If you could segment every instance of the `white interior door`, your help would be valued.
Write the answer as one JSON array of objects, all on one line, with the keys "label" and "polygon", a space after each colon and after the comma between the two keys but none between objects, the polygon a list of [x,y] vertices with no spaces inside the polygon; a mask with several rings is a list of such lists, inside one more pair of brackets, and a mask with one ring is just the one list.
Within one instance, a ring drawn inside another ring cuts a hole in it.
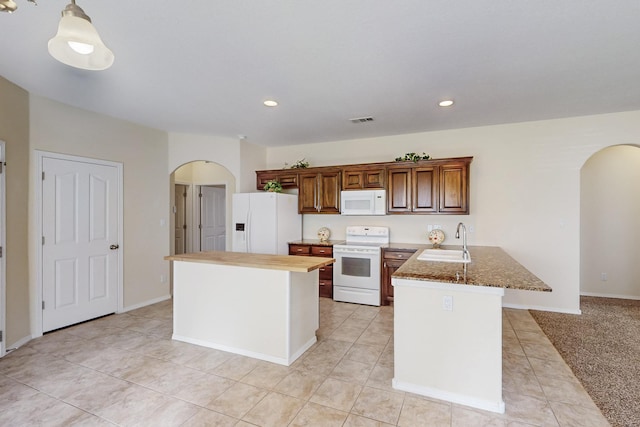
[{"label": "white interior door", "polygon": [[174,208],[175,222],[175,243],[174,248],[175,254],[181,254],[186,253],[187,220],[186,222],[187,192],[188,186],[183,184],[175,184]]},{"label": "white interior door", "polygon": [[118,260],[119,212],[119,169],[114,166],[81,161],[43,157],[42,164],[43,175],[42,188],[42,227],[43,232],[42,263],[43,332],[52,330],[115,312],[118,307],[118,288],[119,266]]},{"label": "white interior door", "polygon": [[201,234],[200,239],[201,251],[210,251],[214,250],[221,251],[225,251],[226,229],[226,189],[222,186],[201,186],[200,191],[200,226]]}]

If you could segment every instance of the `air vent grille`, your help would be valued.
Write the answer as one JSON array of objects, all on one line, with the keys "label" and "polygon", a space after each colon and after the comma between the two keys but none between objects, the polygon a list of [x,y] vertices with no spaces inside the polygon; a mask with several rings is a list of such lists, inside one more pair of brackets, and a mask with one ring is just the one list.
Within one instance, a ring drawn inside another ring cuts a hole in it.
[{"label": "air vent grille", "polygon": [[349,121],[355,124],[371,122],[374,121],[374,118],[370,116],[366,117],[354,118],[349,119]]}]

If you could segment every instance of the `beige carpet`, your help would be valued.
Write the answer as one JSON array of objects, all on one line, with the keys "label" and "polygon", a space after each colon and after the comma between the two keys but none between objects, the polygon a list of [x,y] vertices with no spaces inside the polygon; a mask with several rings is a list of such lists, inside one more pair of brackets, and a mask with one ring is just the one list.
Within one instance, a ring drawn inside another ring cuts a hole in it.
[{"label": "beige carpet", "polygon": [[581,297],[581,307],[582,315],[573,315],[530,310],[532,315],[613,427],[614,426],[640,426],[640,301],[590,297]]}]

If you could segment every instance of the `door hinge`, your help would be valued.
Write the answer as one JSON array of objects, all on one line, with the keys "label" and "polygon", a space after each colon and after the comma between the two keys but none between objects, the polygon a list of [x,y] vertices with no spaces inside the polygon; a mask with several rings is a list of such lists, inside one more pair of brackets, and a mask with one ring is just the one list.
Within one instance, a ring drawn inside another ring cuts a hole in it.
[{"label": "door hinge", "polygon": [[42,310],[45,310],[45,302],[43,299],[42,304]]},{"label": "door hinge", "polygon": [[200,225],[199,223],[198,228],[201,230],[203,228],[201,223]]},{"label": "door hinge", "polygon": [[42,236],[42,245],[45,245],[45,236]]},{"label": "door hinge", "polygon": [[3,342],[3,331],[0,330],[0,342]]},{"label": "door hinge", "polygon": [[42,180],[45,180],[45,173],[43,170],[42,175]]},{"label": "door hinge", "polygon": [[199,197],[202,198],[203,196],[203,194],[201,193],[199,193]]},{"label": "door hinge", "polygon": [[183,194],[184,199],[185,198],[187,197],[187,193],[185,191]]},{"label": "door hinge", "polygon": [[[185,224],[181,227],[185,230],[187,229],[187,225]],[[1,255],[1,247],[0,249],[0,257]]]},{"label": "door hinge", "polygon": [[3,254],[3,249],[4,248],[0,247],[0,258],[2,258]]},{"label": "door hinge", "polygon": [[0,174],[3,172],[3,168],[4,162],[0,162]]}]

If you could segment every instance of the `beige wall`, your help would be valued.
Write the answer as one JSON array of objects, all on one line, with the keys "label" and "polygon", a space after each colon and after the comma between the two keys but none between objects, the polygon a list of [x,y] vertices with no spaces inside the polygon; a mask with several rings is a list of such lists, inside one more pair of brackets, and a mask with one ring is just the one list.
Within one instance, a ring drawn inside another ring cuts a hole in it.
[{"label": "beige wall", "polygon": [[[640,262],[640,200],[640,147],[628,146],[614,146],[595,153],[585,164],[581,171],[581,293],[588,295],[640,299]],[[604,281],[602,274],[607,275]]]},{"label": "beige wall", "polygon": [[187,134],[169,133],[169,161],[168,170],[170,174],[179,167],[190,162],[199,160],[212,161],[226,168],[235,178],[237,191],[242,192],[255,191],[255,170],[265,168],[266,148],[251,143],[244,139],[235,139],[211,136]]},{"label": "beige wall", "polygon": [[272,148],[267,149],[267,168],[281,168],[284,162],[291,163],[304,157],[314,166],[383,161],[390,161],[407,152],[425,152],[436,158],[474,156],[471,171],[470,216],[424,216],[344,217],[329,215],[304,215],[303,234],[305,238],[315,238],[319,226],[328,226],[337,238],[343,237],[346,225],[365,222],[369,225],[387,225],[391,227],[391,240],[397,242],[426,243],[427,224],[442,225],[447,237],[445,243],[458,244],[453,237],[458,220],[474,228],[469,235],[469,244],[501,246],[518,261],[552,287],[554,292],[548,294],[508,290],[503,301],[508,305],[572,312],[579,311],[580,249],[580,168],[592,154],[607,146],[621,144],[638,144],[640,140],[640,111],[543,121],[364,139]]},{"label": "beige wall", "polygon": [[[168,148],[167,133],[64,105],[47,99],[31,95],[30,100],[30,135],[32,155],[31,171],[36,170],[33,150],[40,150],[112,161],[123,163],[124,177],[124,241],[121,247],[124,252],[124,305],[125,309],[169,297],[169,282],[161,283],[160,275],[169,276],[169,264],[162,258],[169,254],[169,181],[167,159]],[[32,233],[36,230],[34,210],[34,186],[38,183],[31,172],[30,197],[31,203]],[[37,244],[30,248],[32,260],[36,259]],[[29,241],[34,242],[35,236],[31,235]],[[32,276],[32,287],[37,286]]]},{"label": "beige wall", "polygon": [[6,348],[10,348],[30,335],[29,306],[29,276],[28,253],[28,220],[26,215],[29,198],[29,94],[0,76],[0,140],[6,141],[6,160],[7,166],[4,170],[6,174],[6,245],[3,252],[6,259]]},{"label": "beige wall", "polygon": [[255,171],[266,169],[266,148],[251,143],[244,139],[240,141],[240,161],[241,185],[238,190],[240,192],[253,192],[257,191],[256,184],[256,176]]}]

